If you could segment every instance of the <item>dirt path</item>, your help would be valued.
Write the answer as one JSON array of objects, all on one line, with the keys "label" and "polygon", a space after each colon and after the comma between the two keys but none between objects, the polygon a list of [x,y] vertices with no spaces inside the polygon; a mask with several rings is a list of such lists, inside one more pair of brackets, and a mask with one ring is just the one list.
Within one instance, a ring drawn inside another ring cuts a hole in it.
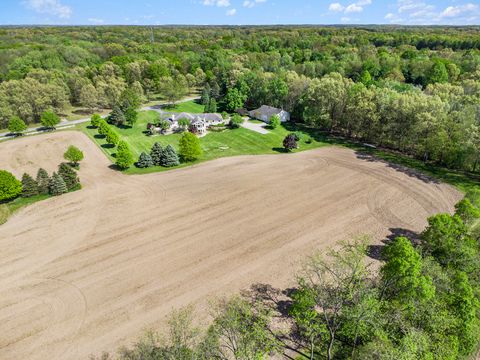
[{"label": "dirt path", "polygon": [[381,162],[358,158],[351,150],[333,147],[295,154],[226,158],[171,172],[139,176],[125,176],[109,169],[107,159],[86,136],[78,132],[61,132],[0,144],[0,167],[20,175],[25,171],[33,172],[40,166],[54,171],[67,145],[73,144],[83,149],[86,155],[80,173],[84,188],[80,191],[38,203],[21,211],[0,227],[0,359],[87,359],[89,354],[115,349],[132,341],[146,328],[159,326],[172,309],[192,303],[201,308],[211,297],[235,292],[257,281],[284,287],[290,283],[295,264],[314,248],[324,249],[339,240],[362,234],[370,234],[377,243],[396,229],[423,230],[428,215],[451,210],[461,195],[450,186],[419,178]]}]

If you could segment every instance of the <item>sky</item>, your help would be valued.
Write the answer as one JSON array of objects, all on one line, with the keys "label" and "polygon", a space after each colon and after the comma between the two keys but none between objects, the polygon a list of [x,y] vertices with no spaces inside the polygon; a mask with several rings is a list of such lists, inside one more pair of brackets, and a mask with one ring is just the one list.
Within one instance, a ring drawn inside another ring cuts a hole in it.
[{"label": "sky", "polygon": [[155,25],[178,24],[207,25],[319,24],[394,24],[417,25],[480,25],[480,0],[0,0],[0,25],[48,24],[53,25],[107,25],[111,24],[130,25]]}]

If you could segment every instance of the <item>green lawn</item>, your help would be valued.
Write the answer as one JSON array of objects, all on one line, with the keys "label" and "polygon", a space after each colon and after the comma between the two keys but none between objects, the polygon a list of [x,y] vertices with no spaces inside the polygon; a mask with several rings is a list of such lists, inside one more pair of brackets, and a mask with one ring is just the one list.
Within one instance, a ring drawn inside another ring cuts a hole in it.
[{"label": "green lawn", "polygon": [[9,217],[15,212],[23,207],[48,198],[51,196],[49,195],[38,195],[27,198],[19,197],[7,203],[0,204],[0,225],[6,222]]},{"label": "green lawn", "polygon": [[182,102],[177,104],[173,107],[164,107],[164,110],[168,111],[177,112],[199,113],[203,113],[205,107],[194,100],[189,100],[191,101]]},{"label": "green lawn", "polygon": [[[228,129],[222,132],[210,132],[200,140],[204,155],[194,163],[197,163],[223,157],[242,155],[275,154],[284,152],[282,146],[283,138],[292,131],[281,126],[267,134],[263,135],[247,129],[241,128],[232,130]],[[164,146],[170,144],[178,150],[178,144],[181,134],[148,136],[144,133],[148,122],[152,122],[159,116],[153,111],[140,112],[138,121],[133,128],[115,128],[123,140],[128,142],[136,160],[142,151],[149,152],[154,142],[159,142]],[[97,130],[89,128],[88,124],[80,124],[79,128],[98,144],[107,156],[114,162],[115,148],[109,147],[104,138],[98,135]],[[320,133],[308,144],[304,141],[310,136],[304,131],[298,131],[303,134],[297,152],[316,148],[326,145]],[[166,168],[158,167],[143,169],[132,167],[125,173],[146,173],[167,170]],[[181,166],[187,166],[193,163],[188,163]]]}]

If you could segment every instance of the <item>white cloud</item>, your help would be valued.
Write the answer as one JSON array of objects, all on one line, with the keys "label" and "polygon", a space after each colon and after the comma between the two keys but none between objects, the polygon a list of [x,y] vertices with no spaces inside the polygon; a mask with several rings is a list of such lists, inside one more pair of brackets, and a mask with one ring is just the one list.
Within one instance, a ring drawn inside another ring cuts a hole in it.
[{"label": "white cloud", "polygon": [[70,18],[73,12],[72,8],[66,5],[62,4],[60,0],[26,0],[22,3],[29,8],[38,13],[56,16],[60,18]]},{"label": "white cloud", "polygon": [[372,0],[360,0],[355,3],[360,6],[364,6],[372,4]]},{"label": "white cloud", "polygon": [[354,3],[355,4],[351,4],[346,7],[345,12],[346,13],[362,12],[363,11],[363,7],[358,5]]},{"label": "white cloud", "polygon": [[88,18],[88,21],[95,24],[103,24],[104,22],[104,20],[99,18]]},{"label": "white cloud", "polygon": [[343,23],[347,23],[351,21],[351,18],[347,17],[341,17],[341,22]]},{"label": "white cloud", "polygon": [[243,3],[243,7],[249,8],[253,8],[255,5],[266,2],[268,0],[245,0]]},{"label": "white cloud", "polygon": [[468,4],[460,6],[450,6],[445,9],[440,15],[441,18],[449,18],[456,17],[465,13],[469,12],[469,13],[478,11],[479,10],[479,6],[471,3],[468,3]]},{"label": "white cloud", "polygon": [[226,12],[227,17],[228,16],[234,16],[236,14],[237,10],[234,8],[229,10]]},{"label": "white cloud", "polygon": [[203,5],[207,6],[211,6],[226,7],[230,6],[230,0],[203,0]]},{"label": "white cloud", "polygon": [[338,12],[342,12],[345,8],[344,6],[339,3],[331,3],[329,7],[330,12],[331,11]]}]

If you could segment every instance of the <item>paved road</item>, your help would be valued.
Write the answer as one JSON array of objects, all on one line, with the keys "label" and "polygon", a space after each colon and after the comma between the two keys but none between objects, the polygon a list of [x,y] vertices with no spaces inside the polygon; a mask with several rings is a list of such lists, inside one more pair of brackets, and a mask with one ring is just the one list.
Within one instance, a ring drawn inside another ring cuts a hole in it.
[{"label": "paved road", "polygon": [[[63,119],[60,124],[56,128],[56,130],[69,128],[74,126],[78,124],[84,123],[90,121],[90,117],[84,118],[70,121]],[[162,102],[155,105],[149,106],[145,106],[141,108],[142,111],[153,110],[162,113],[161,106],[166,105],[166,102]],[[25,131],[23,135],[32,135],[44,132],[41,126],[37,128],[30,128]],[[10,133],[8,132],[0,133],[0,141],[5,140],[11,138]],[[181,100],[180,103],[198,99],[198,97],[189,97]],[[101,117],[106,117],[105,115]]]},{"label": "paved road", "polygon": [[269,131],[265,129],[266,124],[255,123],[248,120],[248,119],[244,119],[246,120],[240,125],[243,127],[253,131],[257,132],[261,134],[267,134],[270,132]]}]

